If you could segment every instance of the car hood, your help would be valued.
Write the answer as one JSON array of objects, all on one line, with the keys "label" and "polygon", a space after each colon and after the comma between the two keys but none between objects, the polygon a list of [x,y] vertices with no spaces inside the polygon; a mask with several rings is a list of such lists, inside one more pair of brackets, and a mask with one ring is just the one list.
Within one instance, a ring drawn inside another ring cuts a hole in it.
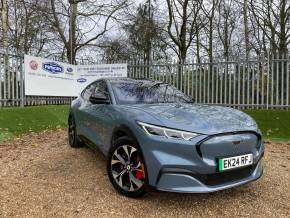
[{"label": "car hood", "polygon": [[[255,122],[251,117],[244,113],[238,110],[227,107],[215,106],[204,105],[176,103],[163,103],[161,104],[140,104],[125,106],[128,109],[132,111],[140,110],[154,117],[157,122],[152,124],[165,126],[171,128],[178,129],[195,132],[203,134],[213,134],[229,132],[240,131],[257,131],[257,126]],[[141,121],[146,122],[142,116],[138,118]]]}]

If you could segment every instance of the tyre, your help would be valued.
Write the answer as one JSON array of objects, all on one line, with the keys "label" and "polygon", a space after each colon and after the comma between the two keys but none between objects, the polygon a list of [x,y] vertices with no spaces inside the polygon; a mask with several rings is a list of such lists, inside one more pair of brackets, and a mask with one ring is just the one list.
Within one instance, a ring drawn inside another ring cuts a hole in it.
[{"label": "tyre", "polygon": [[74,118],[71,114],[69,117],[68,124],[68,137],[69,145],[74,148],[84,147],[83,146],[83,144],[79,138],[77,134],[76,126]]},{"label": "tyre", "polygon": [[120,193],[128,197],[136,198],[142,196],[146,193],[145,187],[146,179],[146,171],[145,166],[140,148],[136,144],[133,140],[128,137],[121,137],[115,141],[109,153],[107,165],[107,170],[110,181],[115,189]]}]

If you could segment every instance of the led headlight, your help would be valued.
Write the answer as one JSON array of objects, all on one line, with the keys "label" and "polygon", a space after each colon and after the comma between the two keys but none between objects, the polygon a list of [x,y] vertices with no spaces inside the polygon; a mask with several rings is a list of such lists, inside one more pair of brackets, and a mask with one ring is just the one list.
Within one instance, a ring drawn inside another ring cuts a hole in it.
[{"label": "led headlight", "polygon": [[200,134],[184,131],[178,130],[162,127],[149,124],[141,122],[137,122],[144,130],[148,135],[153,135],[160,136],[168,138],[172,138],[179,139],[189,140],[199,135]]}]

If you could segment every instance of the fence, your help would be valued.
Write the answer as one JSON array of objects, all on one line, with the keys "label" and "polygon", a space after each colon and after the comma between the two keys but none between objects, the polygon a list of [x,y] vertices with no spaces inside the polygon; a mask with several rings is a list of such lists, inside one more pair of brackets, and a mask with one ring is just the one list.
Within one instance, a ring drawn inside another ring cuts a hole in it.
[{"label": "fence", "polygon": [[289,87],[290,57],[280,59],[273,59],[267,58],[255,61],[239,61],[212,63],[196,63],[180,65],[178,64],[141,65],[137,64],[129,66],[129,77],[136,78],[146,78],[163,81],[177,87],[186,94],[193,97],[195,103],[222,105],[243,108],[263,108],[267,109],[280,108],[289,108],[289,96],[290,92]]},{"label": "fence", "polygon": [[[289,96],[290,92],[289,87],[290,58],[286,57],[277,59],[268,57],[264,59],[253,61],[238,61],[211,63],[196,63],[179,65],[175,63],[169,64],[158,64],[146,65],[136,62],[132,64],[128,64],[128,77],[135,78],[144,78],[163,81],[175,86],[194,99],[195,103],[222,105],[243,108],[262,108],[267,109],[280,108],[289,109]],[[0,54],[0,106],[19,106],[49,104],[67,104],[71,102],[71,97],[60,97],[24,96],[24,81],[23,56],[10,56],[7,58],[2,54]]]}]

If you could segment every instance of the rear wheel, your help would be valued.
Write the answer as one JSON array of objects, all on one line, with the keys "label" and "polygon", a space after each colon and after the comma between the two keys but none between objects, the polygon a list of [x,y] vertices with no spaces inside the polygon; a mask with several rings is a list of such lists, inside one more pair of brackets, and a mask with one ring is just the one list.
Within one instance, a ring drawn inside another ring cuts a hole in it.
[{"label": "rear wheel", "polygon": [[146,194],[145,187],[145,179],[146,175],[144,161],[139,147],[135,144],[133,140],[127,137],[122,137],[117,139],[112,148],[109,155],[107,166],[108,175],[111,182],[115,189],[120,193],[128,197],[139,197]]},{"label": "rear wheel", "polygon": [[69,145],[74,148],[78,148],[83,146],[83,145],[77,134],[77,132],[74,118],[72,117],[74,116],[70,116],[68,122],[68,135]]}]

